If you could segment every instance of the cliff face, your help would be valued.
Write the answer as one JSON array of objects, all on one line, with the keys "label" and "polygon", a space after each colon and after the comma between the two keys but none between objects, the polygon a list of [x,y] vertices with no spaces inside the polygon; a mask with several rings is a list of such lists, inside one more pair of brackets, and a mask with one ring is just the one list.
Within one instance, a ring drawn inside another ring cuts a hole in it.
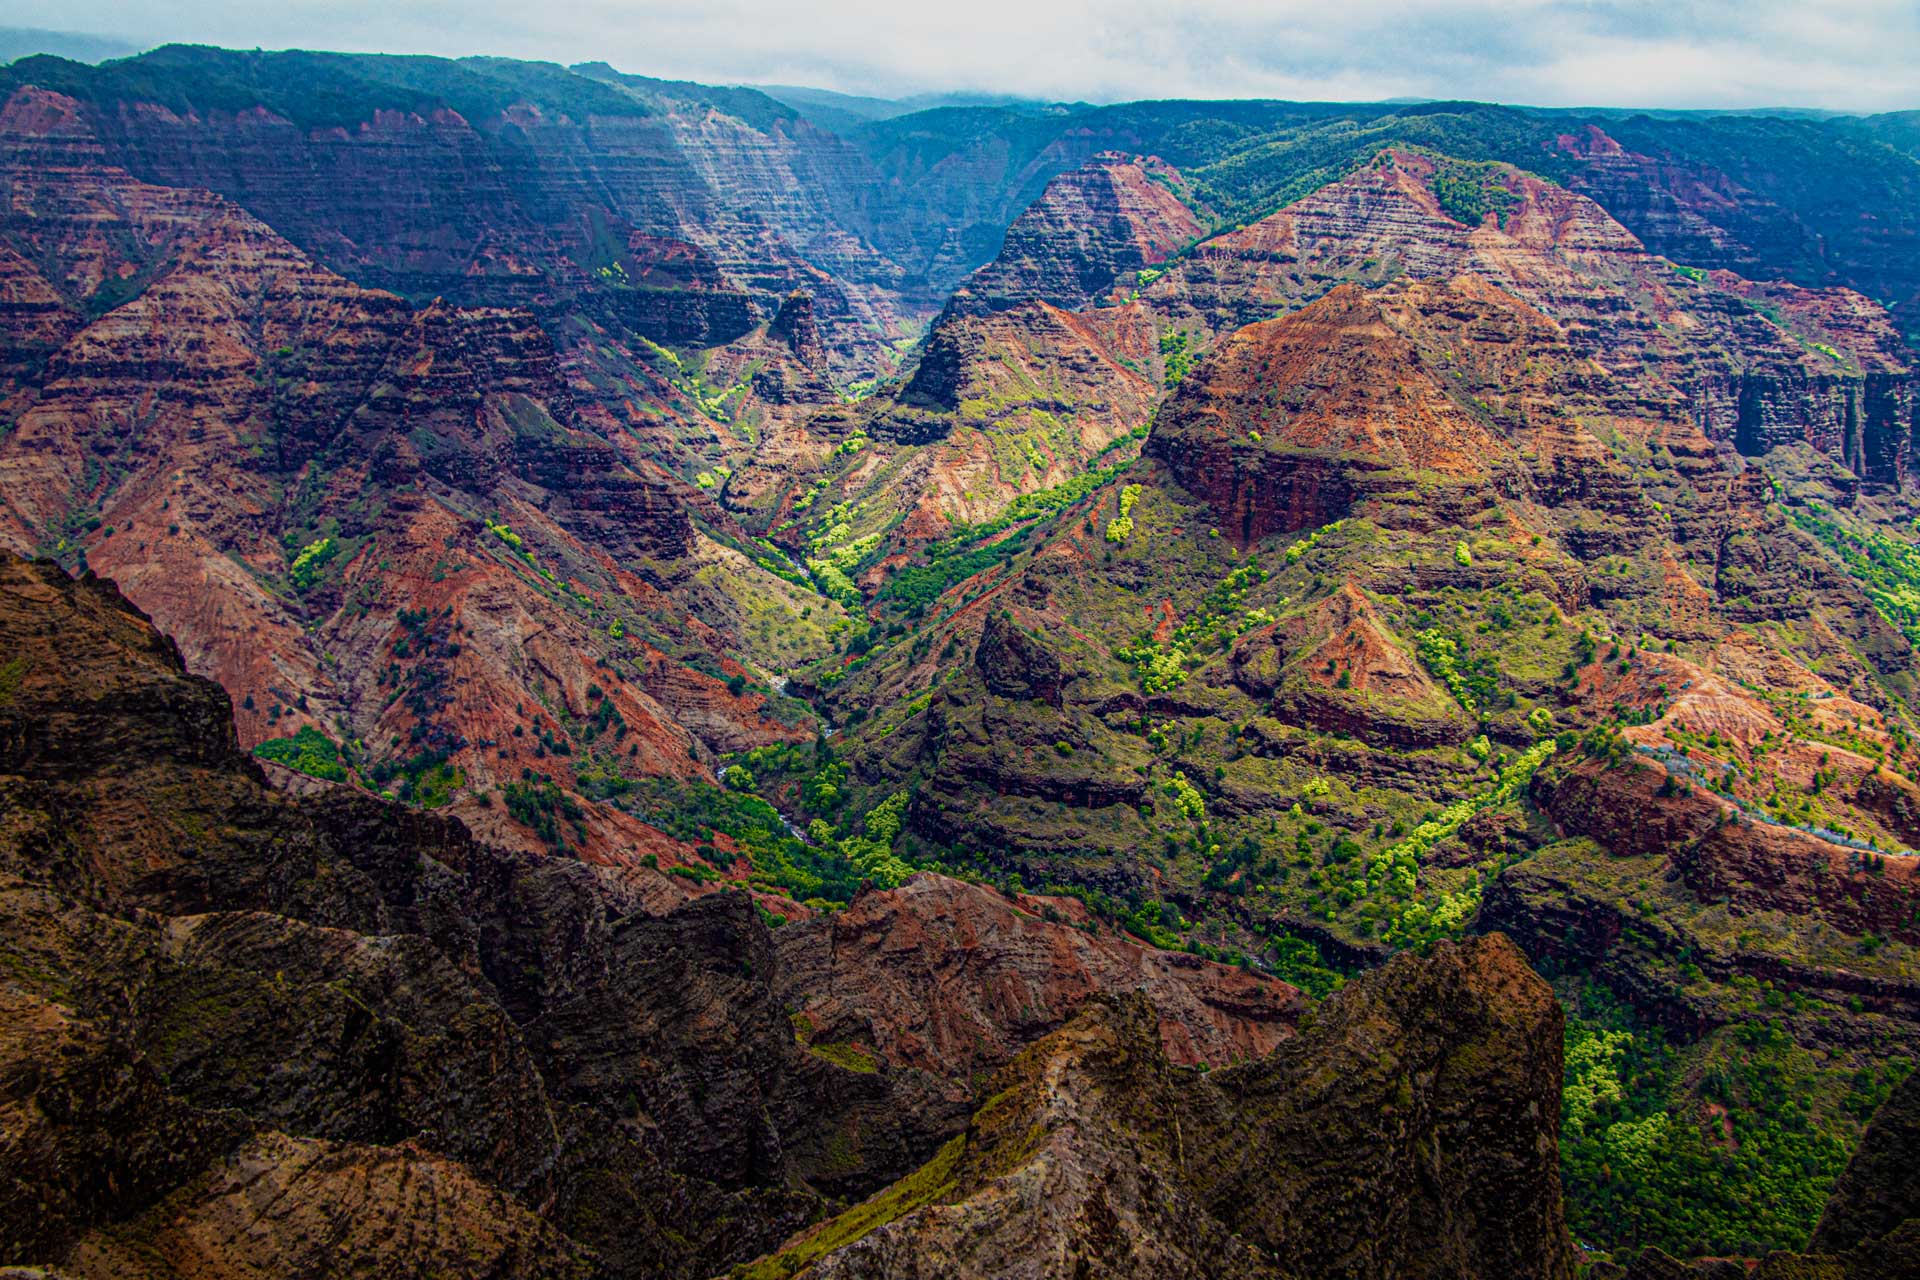
[{"label": "cliff face", "polygon": [[[1421,280],[1475,274],[1559,323],[1572,356],[1589,363],[1586,387],[1616,413],[1688,416],[1713,440],[1755,456],[1788,441],[1804,440],[1864,478],[1895,485],[1903,483],[1911,453],[1915,405],[1909,355],[1884,310],[1855,293],[1759,283],[1664,262],[1598,204],[1526,174],[1404,152],[1384,152],[1371,164],[1259,222],[1211,240],[1142,292],[1146,303],[1175,323],[1218,334],[1320,296],[1331,278],[1371,285],[1402,275]],[[1456,192],[1462,182],[1490,193],[1469,206],[1480,214],[1443,207],[1438,191]]]},{"label": "cliff face", "polygon": [[1056,1028],[1093,994],[1104,991],[1143,990],[1160,1011],[1160,1041],[1170,1060],[1181,1066],[1220,1065],[1263,1057],[1287,1036],[1306,1005],[1296,990],[1221,964],[1157,950],[1095,927],[1085,908],[1072,900],[1005,893],[927,874],[896,890],[864,895],[843,912],[795,924],[778,935],[784,986],[817,1043],[856,1042],[871,1046],[888,1062],[933,1073],[961,1086],[1010,1060],[1017,1048]]},{"label": "cliff face", "polygon": [[1121,276],[1156,266],[1206,230],[1189,205],[1191,198],[1179,173],[1156,158],[1102,152],[1077,170],[1054,177],[1040,197],[1011,224],[997,258],[970,278],[957,293],[955,305],[964,310],[1002,310],[1032,298],[1075,311],[1105,296]]},{"label": "cliff face", "polygon": [[[1677,262],[1732,271],[1751,278],[1789,279],[1805,284],[1839,283],[1884,300],[1912,331],[1915,287],[1899,217],[1849,217],[1846,203],[1897,200],[1913,189],[1913,174],[1904,168],[1883,174],[1855,168],[1854,190],[1842,199],[1834,182],[1848,171],[1846,155],[1817,158],[1806,150],[1800,163],[1764,162],[1755,152],[1766,132],[1748,123],[1720,138],[1708,138],[1696,127],[1610,121],[1556,134],[1551,148],[1572,163],[1568,185],[1605,206],[1655,251]],[[1851,138],[1846,150],[1861,155]]]},{"label": "cliff face", "polygon": [[725,101],[699,89],[589,68],[585,78],[551,67],[494,60],[430,61],[169,48],[145,56],[140,77],[54,75],[84,97],[82,110],[113,163],[159,185],[212,190],[235,199],[329,267],[359,282],[423,301],[438,296],[464,304],[590,311],[659,341],[718,343],[740,335],[796,286],[819,293],[838,337],[863,349],[894,324],[894,311],[877,287],[900,270],[843,228],[832,193],[865,177],[857,154],[770,100],[745,92]]},{"label": "cliff face", "polygon": [[[694,1236],[621,1238],[591,1226],[617,1204],[644,1220],[678,1198],[784,1234],[803,1218],[808,1200],[782,1188],[787,1159],[745,1115],[793,1128],[809,1071],[763,984],[741,976],[743,958],[770,960],[766,937],[743,898],[712,898],[676,916],[632,918],[634,889],[575,864],[523,858],[478,846],[460,826],[345,791],[303,801],[276,795],[236,746],[223,693],[182,670],[177,653],[106,584],[10,560],[0,610],[16,662],[5,709],[9,973],[32,974],[9,998],[27,1001],[31,1017],[9,1023],[11,1057],[67,1042],[42,1068],[9,1073],[9,1106],[28,1119],[7,1191],[10,1202],[61,1206],[59,1213],[16,1216],[3,1245],[7,1261],[62,1261],[79,1274],[170,1274],[158,1260],[212,1247],[208,1275],[299,1267],[319,1232],[337,1249],[409,1270],[439,1265],[522,1275],[592,1274],[579,1232],[616,1273],[706,1274],[732,1246]],[[608,1044],[647,1045],[647,1062],[591,1068]],[[271,1213],[247,1214],[248,1187],[277,1187]],[[719,1042],[700,1027],[717,1014],[727,1030]],[[92,1089],[100,1071],[123,1083]]]},{"label": "cliff face", "polygon": [[[170,1275],[190,1257],[198,1275],[243,1275],[313,1266],[316,1248],[409,1272],[436,1267],[514,1276],[707,1275],[771,1247],[822,1208],[813,1186],[863,1193],[911,1168],[960,1129],[975,1080],[1095,997],[1141,986],[1169,1003],[1166,1043],[1185,1062],[1257,1057],[1289,1032],[1299,996],[1284,984],[1078,927],[1072,903],[1016,899],[931,876],[862,900],[840,921],[793,925],[776,943],[744,894],[712,894],[660,914],[644,906],[661,875],[509,853],[476,842],[461,825],[338,788],[297,800],[273,790],[238,744],[218,686],[185,673],[177,650],[105,582],[8,559],[0,585],[0,635],[12,655],[0,707],[0,909],[7,1009],[0,1108],[11,1117],[0,1201],[20,1209],[0,1233],[0,1263],[52,1263],[75,1275]],[[1003,976],[968,994],[950,986],[955,960]],[[924,1000],[947,1032],[917,1040],[903,1010]],[[918,944],[950,933],[973,940],[960,954]]]},{"label": "cliff face", "polygon": [[[309,727],[330,738],[370,743],[363,770],[388,760],[413,798],[429,773],[473,791],[505,783],[548,755],[539,740],[590,714],[587,686],[604,687],[625,728],[618,750],[635,773],[693,774],[703,753],[791,737],[795,730],[764,718],[764,697],[726,692],[723,674],[663,675],[669,655],[711,654],[729,643],[690,611],[734,633],[740,607],[691,583],[692,563],[712,554],[690,520],[691,490],[584,428],[554,347],[527,312],[434,305],[420,311],[324,271],[252,217],[211,195],[149,185],[107,165],[82,134],[68,162],[49,165],[43,139],[67,136],[73,105],[45,95],[15,98],[6,115],[15,199],[2,235],[40,265],[42,292],[58,297],[63,343],[43,357],[8,404],[14,422],[0,451],[6,541],[17,550],[85,556],[179,637],[191,665],[234,693],[247,746]],[[641,617],[677,592],[683,605],[641,644]],[[640,662],[625,675],[596,667],[631,655]]]},{"label": "cliff face", "polygon": [[[1432,368],[1377,298],[1354,286],[1346,286],[1294,315],[1241,328],[1187,381],[1157,420],[1146,450],[1216,511],[1224,527],[1240,544],[1340,520],[1394,472],[1427,471],[1455,480],[1486,480],[1511,450],[1478,415],[1459,402],[1443,371]],[[1517,330],[1507,342],[1540,344],[1542,337],[1523,308],[1492,294],[1480,308],[1486,324]],[[1415,293],[1407,298],[1416,308],[1430,295]]]},{"label": "cliff face", "polygon": [[[1156,1042],[1152,1007],[1140,998],[1095,1006],[1001,1071],[965,1136],[910,1180],[757,1265],[756,1274],[840,1276],[1070,1276],[1091,1267],[1122,1276],[1572,1275],[1572,1251],[1559,1211],[1555,1152],[1560,1019],[1550,994],[1508,943],[1491,938],[1420,961],[1404,959],[1348,988],[1303,1025],[1301,1035],[1260,1063],[1202,1076],[1170,1069]],[[1443,1134],[1468,1140],[1447,1159],[1434,1154]]]}]

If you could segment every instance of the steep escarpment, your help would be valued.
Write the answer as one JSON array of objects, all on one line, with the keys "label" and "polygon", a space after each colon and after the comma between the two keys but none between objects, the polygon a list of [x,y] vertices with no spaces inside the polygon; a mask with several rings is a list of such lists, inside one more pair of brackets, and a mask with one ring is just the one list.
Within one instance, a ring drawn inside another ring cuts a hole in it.
[{"label": "steep escarpment", "polygon": [[[861,181],[859,156],[761,95],[623,76],[603,66],[577,75],[555,66],[498,59],[426,60],[303,53],[249,53],[173,46],[103,69],[39,58],[14,69],[7,86],[38,85],[70,97],[113,163],[160,185],[214,190],[235,199],[333,269],[359,282],[414,298],[583,311],[656,341],[717,344],[742,334],[797,286],[816,293],[845,344],[866,349],[896,321],[881,285],[899,270],[842,228],[832,196],[850,172]],[[332,196],[310,199],[316,182]]]},{"label": "steep escarpment", "polygon": [[[727,687],[729,652],[748,657],[740,587],[786,611],[787,590],[744,556],[731,561],[694,527],[692,490],[586,428],[551,342],[527,312],[434,305],[415,313],[395,296],[361,289],[315,265],[257,220],[211,195],[151,186],[84,154],[55,167],[13,155],[16,197],[3,235],[41,264],[74,329],[8,403],[14,419],[3,450],[6,539],[15,549],[84,560],[115,578],[180,641],[191,665],[234,693],[247,746],[309,732],[352,754],[334,765],[430,804],[512,783],[595,716],[609,760],[634,773],[693,774],[703,753],[794,736],[765,695]],[[691,658],[704,669],[666,674]]]},{"label": "steep escarpment", "polygon": [[1180,173],[1156,158],[1102,152],[1078,169],[1054,178],[1040,197],[1013,222],[995,260],[971,277],[957,292],[954,305],[964,310],[1000,310],[1032,299],[1076,311],[1105,296],[1121,276],[1157,266],[1203,233],[1205,227],[1189,205],[1192,198]]},{"label": "steep escarpment", "polygon": [[1261,1063],[1201,1075],[1170,1069],[1156,1042],[1152,1006],[1138,998],[1095,1006],[1001,1071],[965,1136],[909,1180],[747,1270],[752,1275],[1066,1276],[1088,1267],[1127,1276],[1571,1275],[1573,1254],[1558,1208],[1552,1103],[1558,1080],[1559,1023],[1552,997],[1507,943],[1492,939],[1396,963],[1350,987],[1303,1025],[1301,1036]]},{"label": "steep escarpment", "polygon": [[1421,281],[1473,273],[1557,321],[1571,351],[1597,374],[1583,390],[1602,396],[1613,413],[1691,416],[1710,438],[1753,455],[1790,440],[1805,440],[1865,478],[1897,485],[1905,475],[1915,420],[1910,356],[1885,311],[1856,293],[1753,282],[1659,259],[1598,204],[1527,173],[1392,149],[1350,175],[1258,222],[1208,241],[1141,293],[1147,305],[1200,334],[1219,334],[1317,297],[1338,279],[1373,286],[1402,275]]},{"label": "steep escarpment", "polygon": [[1873,1118],[1845,1172],[1838,1181],[1809,1246],[1814,1253],[1858,1251],[1879,1241],[1890,1245],[1896,1232],[1905,1237],[1909,1256],[1915,1243],[1912,1220],[1920,1217],[1920,1205],[1915,1205],[1913,1160],[1920,1134],[1920,1084],[1908,1083],[1896,1090]]},{"label": "steep escarpment", "polygon": [[[998,1065],[1092,997],[1143,985],[1170,1003],[1169,1043],[1185,1057],[1222,1062],[1270,1049],[1297,1014],[1297,992],[1269,979],[1085,932],[1041,898],[1020,903],[933,876],[863,902],[845,925],[774,938],[745,894],[711,894],[681,905],[661,872],[519,855],[477,843],[461,825],[336,787],[297,799],[273,790],[237,743],[224,694],[183,669],[178,651],[103,580],[8,559],[0,587],[0,632],[11,655],[0,691],[0,950],[4,950],[6,1167],[0,1198],[19,1209],[0,1236],[0,1262],[55,1264],[75,1275],[153,1275],[276,1272],[314,1264],[315,1249],[409,1272],[436,1268],[507,1275],[708,1275],[769,1248],[825,1209],[822,1189],[863,1193],[913,1167],[959,1129],[975,1071]],[[913,984],[869,924],[906,938],[955,928],[977,939],[969,954],[1032,994],[951,1006],[968,1042],[914,1057],[896,1017]],[[864,1009],[875,1021],[858,1040],[828,1041]],[[819,1013],[817,1034],[789,1017],[788,1004]],[[861,989],[874,970],[908,987]]]},{"label": "steep escarpment", "polygon": [[[1702,130],[1695,122],[1656,122],[1644,119],[1603,121],[1556,131],[1550,146],[1556,160],[1569,162],[1568,185],[1602,204],[1655,251],[1675,261],[1733,271],[1752,278],[1787,279],[1806,285],[1840,283],[1881,300],[1913,331],[1914,289],[1898,216],[1848,217],[1847,208],[1898,202],[1914,189],[1916,170],[1897,161],[1881,169],[1873,146],[1861,147],[1856,125],[1834,131],[1831,151],[1811,130],[1791,138],[1794,161],[1763,158],[1770,129],[1748,120],[1721,131]],[[1834,183],[1852,178],[1846,202],[1833,200]]]}]

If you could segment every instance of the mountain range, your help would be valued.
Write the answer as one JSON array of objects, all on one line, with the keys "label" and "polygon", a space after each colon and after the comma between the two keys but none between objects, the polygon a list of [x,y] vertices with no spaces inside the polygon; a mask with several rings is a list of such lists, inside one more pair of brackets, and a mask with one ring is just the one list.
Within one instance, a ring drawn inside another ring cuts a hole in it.
[{"label": "mountain range", "polygon": [[5,1275],[1504,1276],[1900,1276],[1920,1264],[1912,1163],[1920,1034],[1920,663],[1920,135],[1911,116],[1532,110],[1463,102],[904,103],[652,79],[588,65],[170,47],[97,65],[30,56],[0,71],[0,1001],[0,1267]]}]

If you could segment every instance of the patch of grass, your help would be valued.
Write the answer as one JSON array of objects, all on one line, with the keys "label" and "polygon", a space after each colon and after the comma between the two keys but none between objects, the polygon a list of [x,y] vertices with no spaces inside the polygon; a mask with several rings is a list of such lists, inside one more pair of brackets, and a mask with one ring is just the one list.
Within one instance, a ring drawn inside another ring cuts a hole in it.
[{"label": "patch of grass", "polygon": [[810,1052],[845,1069],[863,1074],[876,1074],[879,1069],[879,1063],[874,1057],[858,1046],[849,1042],[808,1045]]},{"label": "patch of grass", "polygon": [[964,1135],[950,1140],[926,1165],[875,1196],[809,1232],[792,1245],[764,1259],[737,1267],[730,1273],[732,1280],[787,1280],[823,1256],[858,1241],[870,1233],[950,1194],[967,1143]]}]

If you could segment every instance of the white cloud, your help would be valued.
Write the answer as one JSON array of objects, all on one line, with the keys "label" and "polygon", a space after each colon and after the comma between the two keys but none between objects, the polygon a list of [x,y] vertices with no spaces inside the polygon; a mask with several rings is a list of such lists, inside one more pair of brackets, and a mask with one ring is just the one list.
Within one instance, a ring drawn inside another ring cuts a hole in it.
[{"label": "white cloud", "polygon": [[[275,0],[65,0],[59,26],[145,40],[447,54],[492,53],[569,62],[601,58],[627,71],[721,82],[787,82],[881,94],[963,88],[1092,101],[1175,96],[1371,99],[1394,96],[1464,97],[1545,105],[1706,106],[1803,105],[1863,111],[1920,106],[1920,5],[1906,0],[1469,0],[1156,0],[977,0],[926,6],[871,0],[808,2],[560,0],[540,6],[502,0]],[[0,24],[49,25],[43,0],[0,0]]]}]

